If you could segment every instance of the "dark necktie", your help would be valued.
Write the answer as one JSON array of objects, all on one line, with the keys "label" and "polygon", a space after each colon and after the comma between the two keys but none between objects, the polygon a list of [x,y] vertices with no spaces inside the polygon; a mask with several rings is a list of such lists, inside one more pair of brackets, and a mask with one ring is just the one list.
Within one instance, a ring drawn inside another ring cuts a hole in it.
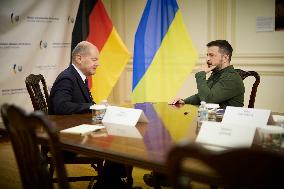
[{"label": "dark necktie", "polygon": [[89,91],[88,84],[88,79],[86,78],[84,82],[86,87],[88,88],[88,92]]},{"label": "dark necktie", "polygon": [[88,86],[88,79],[86,78],[84,82],[84,83],[86,87],[92,102],[94,103],[93,99]]}]

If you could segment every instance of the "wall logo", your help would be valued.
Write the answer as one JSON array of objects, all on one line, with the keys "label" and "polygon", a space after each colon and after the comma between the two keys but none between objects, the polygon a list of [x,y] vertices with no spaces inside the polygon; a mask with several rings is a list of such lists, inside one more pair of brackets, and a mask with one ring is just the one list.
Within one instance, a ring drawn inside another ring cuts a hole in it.
[{"label": "wall logo", "polygon": [[48,45],[46,41],[41,40],[40,43],[40,47],[41,49],[46,48],[47,48]]},{"label": "wall logo", "polygon": [[15,13],[11,13],[10,17],[11,19],[11,23],[15,23],[19,22],[20,18],[20,16],[18,15],[13,14]]},{"label": "wall logo", "polygon": [[22,72],[23,69],[21,65],[17,65],[15,64],[12,66],[14,74],[16,74],[18,72]]},{"label": "wall logo", "polygon": [[68,22],[73,24],[75,20],[74,19],[73,17],[69,16],[68,17]]}]

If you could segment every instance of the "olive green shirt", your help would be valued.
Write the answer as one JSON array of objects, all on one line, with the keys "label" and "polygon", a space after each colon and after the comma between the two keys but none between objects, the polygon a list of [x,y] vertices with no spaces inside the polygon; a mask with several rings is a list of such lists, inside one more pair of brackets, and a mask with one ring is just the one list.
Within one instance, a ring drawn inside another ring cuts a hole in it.
[{"label": "olive green shirt", "polygon": [[207,103],[215,103],[219,104],[221,108],[225,108],[227,106],[234,106],[241,107],[243,106],[245,89],[244,86],[243,81],[238,73],[232,65],[231,65],[217,72],[212,72],[211,76],[206,81],[206,72],[202,71],[195,74],[196,81],[197,85],[198,93],[187,98],[183,100],[187,104],[199,105],[201,101],[205,101]]}]

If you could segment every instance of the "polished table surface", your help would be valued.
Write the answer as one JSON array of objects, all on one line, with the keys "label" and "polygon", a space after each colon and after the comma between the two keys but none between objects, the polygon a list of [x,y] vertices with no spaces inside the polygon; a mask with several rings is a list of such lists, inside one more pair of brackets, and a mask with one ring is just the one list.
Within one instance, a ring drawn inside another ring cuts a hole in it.
[{"label": "polished table surface", "polygon": [[[169,105],[166,103],[141,103],[126,107],[142,109],[149,121],[148,123],[138,123],[136,126],[143,138],[120,137],[120,136],[108,135],[105,129],[85,136],[66,134],[60,134],[62,144],[64,148],[79,153],[97,157],[117,162],[154,170],[161,172],[167,172],[165,163],[168,152],[174,144],[185,140],[195,141],[196,136],[196,128],[197,106],[187,105],[179,107]],[[91,114],[79,114],[75,115],[63,115],[65,116],[51,115],[48,116],[51,121],[55,122],[58,129],[60,130],[75,126],[82,124],[95,124],[91,118]]]},{"label": "polished table surface", "polygon": [[[143,110],[149,121],[149,123],[138,123],[136,127],[142,136],[142,138],[134,138],[109,135],[105,129],[85,136],[70,134],[60,134],[60,138],[62,146],[65,150],[69,150],[78,153],[96,157],[130,165],[166,173],[168,171],[165,163],[168,152],[175,144],[185,141],[195,141],[197,134],[197,106],[185,105],[179,107],[170,105],[166,103],[143,103],[127,106],[125,107],[138,108]],[[82,124],[97,124],[92,121],[91,114],[77,114],[75,115],[49,115],[48,118],[55,123],[57,128],[60,130],[76,126]],[[217,184],[221,183],[220,178],[215,172],[199,162],[190,162],[190,169],[194,169],[196,173],[195,177],[200,181]],[[40,142],[45,145],[47,141],[45,135],[40,134],[38,135],[42,136]],[[6,132],[3,127],[3,123],[0,123],[0,131]],[[272,113],[276,115],[280,113]]]}]

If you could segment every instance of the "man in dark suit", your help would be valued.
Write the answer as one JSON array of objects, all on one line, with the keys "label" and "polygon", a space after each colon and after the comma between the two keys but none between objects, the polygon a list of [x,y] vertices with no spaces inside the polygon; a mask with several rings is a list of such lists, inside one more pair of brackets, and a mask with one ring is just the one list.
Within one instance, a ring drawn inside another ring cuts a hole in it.
[{"label": "man in dark suit", "polygon": [[[49,104],[49,114],[61,115],[72,114],[86,113],[90,111],[90,106],[95,103],[93,100],[89,90],[87,86],[86,78],[96,73],[96,69],[99,65],[99,52],[96,46],[86,41],[81,41],[83,42],[78,43],[72,52],[72,64],[68,68],[61,72],[55,81],[52,88],[50,93]],[[125,169],[125,165],[109,161],[105,161],[104,166],[103,174],[103,178],[104,182],[102,188],[118,188],[118,189],[126,187],[125,183],[120,178],[125,177],[126,173]],[[65,151],[63,155],[67,158],[73,158],[77,154]]]},{"label": "man in dark suit", "polygon": [[76,46],[72,52],[72,64],[68,68],[61,72],[55,81],[52,88],[50,93],[49,104],[49,114],[69,114],[86,113],[90,111],[89,108],[94,103],[86,83],[85,82],[87,77],[96,73],[96,69],[99,65],[99,52],[96,46],[86,41],[82,41]]}]

